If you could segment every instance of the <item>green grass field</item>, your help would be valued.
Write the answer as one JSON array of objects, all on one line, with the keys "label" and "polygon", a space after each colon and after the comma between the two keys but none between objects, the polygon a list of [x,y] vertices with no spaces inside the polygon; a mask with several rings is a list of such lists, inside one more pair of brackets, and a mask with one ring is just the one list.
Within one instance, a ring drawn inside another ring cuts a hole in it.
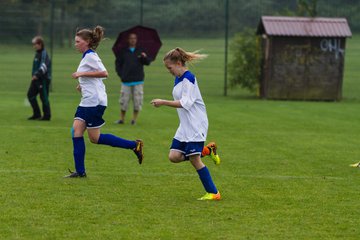
[{"label": "green grass field", "polygon": [[[137,126],[128,124],[121,126],[112,123],[118,118],[119,107],[118,100],[120,82],[114,71],[114,58],[110,49],[112,40],[108,40],[98,51],[110,73],[106,83],[108,92],[109,106],[104,117],[107,123],[101,130],[105,133],[112,133],[128,139],[142,138],[145,142],[145,159],[143,165],[138,165],[132,152],[103,146],[96,146],[87,141],[87,179],[63,179],[68,169],[73,167],[70,127],[80,96],[75,90],[76,82],[70,76],[76,69],[81,57],[74,49],[56,49],[53,61],[53,91],[51,95],[53,118],[51,122],[26,121],[32,110],[24,102],[30,81],[30,73],[33,56],[32,46],[1,46],[0,64],[1,78],[0,124],[2,128],[0,147],[0,239],[250,239],[358,239],[360,232],[358,224],[360,191],[360,170],[348,167],[349,164],[360,160],[360,70],[360,36],[348,40],[343,92],[344,100],[340,102],[314,102],[266,101],[257,99],[247,92],[238,89],[230,91],[229,97],[223,97],[223,41],[207,39],[183,40],[165,40],[159,58],[146,70],[145,103]],[[154,109],[149,103],[153,97],[171,98],[173,79],[162,65],[161,59],[164,52],[178,45],[189,50],[201,49],[210,54],[209,58],[191,68],[197,75],[207,108],[210,125],[208,139],[217,141],[222,159],[221,166],[215,166],[209,160],[205,160],[223,197],[220,202],[201,202],[195,200],[204,193],[196,173],[189,163],[171,164],[167,159],[169,146],[178,124],[176,110],[168,108]]]}]

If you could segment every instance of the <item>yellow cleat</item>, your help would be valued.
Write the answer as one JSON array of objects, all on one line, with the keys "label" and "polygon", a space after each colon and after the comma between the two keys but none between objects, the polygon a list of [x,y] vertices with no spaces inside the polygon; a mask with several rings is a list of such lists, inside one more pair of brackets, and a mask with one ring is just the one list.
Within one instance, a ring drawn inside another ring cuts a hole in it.
[{"label": "yellow cleat", "polygon": [[143,146],[144,144],[142,140],[136,140],[136,146],[134,150],[133,148],[133,150],[136,155],[138,159],[139,164],[142,164],[144,156],[143,150]]},{"label": "yellow cleat", "polygon": [[217,153],[217,146],[215,142],[210,142],[210,143],[206,145],[210,150],[210,155],[209,155],[215,164],[218,165],[220,164],[221,160],[218,154]]},{"label": "yellow cleat", "polygon": [[206,193],[203,197],[199,198],[197,199],[201,201],[204,200],[220,200],[221,198],[220,192],[219,192],[215,194],[213,193]]},{"label": "yellow cleat", "polygon": [[351,167],[357,168],[355,167],[360,167],[360,162],[358,162],[356,163],[348,165]]}]

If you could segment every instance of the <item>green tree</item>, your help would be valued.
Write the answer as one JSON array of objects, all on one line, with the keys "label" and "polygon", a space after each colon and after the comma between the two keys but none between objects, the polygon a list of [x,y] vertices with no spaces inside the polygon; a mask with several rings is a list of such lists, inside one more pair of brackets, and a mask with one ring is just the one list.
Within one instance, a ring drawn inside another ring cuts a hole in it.
[{"label": "green tree", "polygon": [[234,38],[231,44],[230,48],[233,53],[233,60],[229,63],[230,87],[238,86],[237,85],[252,92],[256,92],[259,88],[261,56],[259,42],[259,37],[255,33],[255,29],[247,29],[242,32],[237,34]]},{"label": "green tree", "polygon": [[305,16],[316,17],[317,15],[317,0],[298,0],[298,5],[297,14],[300,16]]}]

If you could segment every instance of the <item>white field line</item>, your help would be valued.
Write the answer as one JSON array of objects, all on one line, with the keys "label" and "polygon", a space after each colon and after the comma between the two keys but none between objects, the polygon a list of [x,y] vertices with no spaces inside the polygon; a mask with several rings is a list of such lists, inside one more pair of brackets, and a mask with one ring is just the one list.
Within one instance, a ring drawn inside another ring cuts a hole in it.
[{"label": "white field line", "polygon": [[342,177],[324,176],[300,176],[282,175],[237,175],[238,177],[243,178],[251,178],[270,179],[325,179],[338,180],[342,180],[346,179]]},{"label": "white field line", "polygon": [[20,125],[10,125],[6,126],[6,128],[21,129],[27,129],[31,128],[38,129],[68,129],[70,132],[70,130],[72,126],[72,121],[69,125],[69,127],[63,126],[55,126],[47,125],[49,126],[33,125],[35,126],[27,125],[28,126]]},{"label": "white field line", "polygon": [[[343,180],[347,179],[342,177],[324,176],[301,176],[279,175],[233,175],[228,177],[243,178],[266,179],[307,179],[305,180],[313,179],[336,180]],[[179,177],[186,176],[195,176],[195,173],[178,173],[150,172],[146,173],[142,172],[127,172],[129,171],[124,172],[114,171],[104,172],[100,171],[96,171],[91,171],[93,175],[111,175],[115,176],[119,175],[130,176],[181,176]],[[36,174],[40,173],[47,174],[57,174],[61,175],[62,173],[67,174],[66,168],[64,171],[46,170],[36,170],[14,169],[0,169],[0,173],[32,173]]]}]

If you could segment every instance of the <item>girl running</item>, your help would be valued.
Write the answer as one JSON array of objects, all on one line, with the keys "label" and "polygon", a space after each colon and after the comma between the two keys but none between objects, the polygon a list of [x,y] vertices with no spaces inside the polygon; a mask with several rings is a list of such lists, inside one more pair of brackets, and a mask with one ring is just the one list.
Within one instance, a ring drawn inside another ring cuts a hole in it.
[{"label": "girl running", "polygon": [[213,182],[208,169],[201,160],[201,156],[210,156],[213,160],[215,164],[220,164],[220,158],[216,152],[217,148],[213,141],[204,147],[204,143],[206,139],[208,127],[208,120],[205,106],[198,86],[196,78],[187,68],[186,63],[203,59],[208,55],[200,54],[196,52],[186,52],[179,47],[168,52],[163,59],[165,66],[171,74],[175,76],[175,80],[173,92],[173,100],[154,99],[150,102],[154,107],[167,106],[177,108],[178,115],[180,120],[180,124],[173,139],[170,149],[169,158],[171,162],[176,163],[189,160],[196,170],[207,193],[197,200],[220,200],[221,196]]},{"label": "girl running", "polygon": [[73,151],[76,172],[70,171],[70,175],[65,176],[71,178],[86,177],[84,162],[85,158],[85,145],[83,136],[86,129],[90,140],[94,144],[102,144],[120,148],[132,149],[137,157],[140,165],[143,159],[143,142],[140,140],[132,141],[126,140],[110,134],[101,134],[100,129],[105,123],[102,117],[107,105],[107,96],[103,80],[109,75],[101,60],[95,51],[104,35],[104,31],[101,26],[97,26],[93,30],[87,29],[80,30],[76,33],[75,40],[75,47],[82,55],[82,59],[78,67],[77,71],[72,74],[73,79],[78,79],[79,83],[76,89],[81,92],[82,98],[75,114],[72,131]]}]

